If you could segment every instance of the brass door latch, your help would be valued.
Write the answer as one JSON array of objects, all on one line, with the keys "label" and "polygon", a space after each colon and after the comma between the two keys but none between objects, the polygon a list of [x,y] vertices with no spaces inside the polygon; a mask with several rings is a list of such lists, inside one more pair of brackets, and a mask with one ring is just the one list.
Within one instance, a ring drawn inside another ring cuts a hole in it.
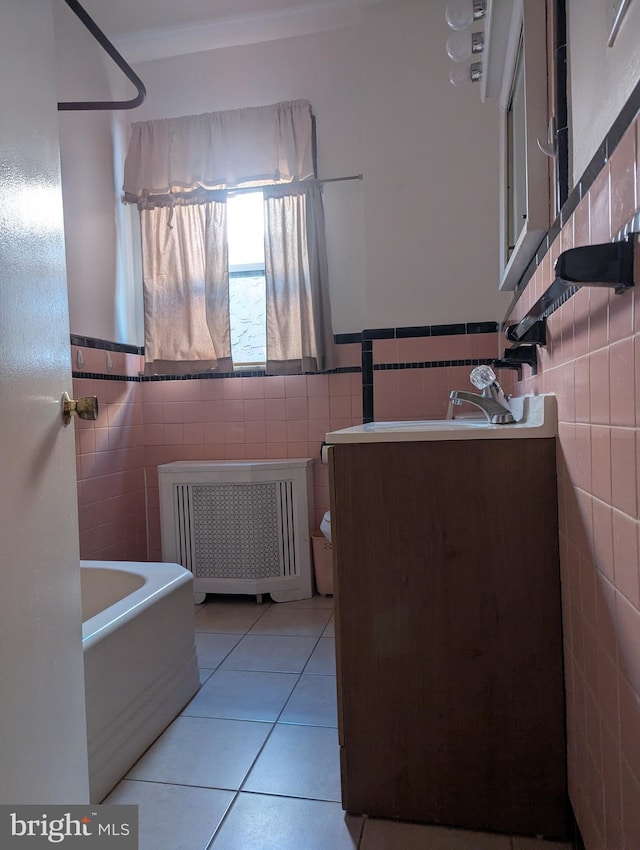
[{"label": "brass door latch", "polygon": [[62,398],[62,413],[64,425],[68,425],[71,421],[72,416],[76,415],[80,418],[86,420],[97,420],[99,407],[97,396],[88,396],[73,400],[69,397],[68,393],[64,392]]}]

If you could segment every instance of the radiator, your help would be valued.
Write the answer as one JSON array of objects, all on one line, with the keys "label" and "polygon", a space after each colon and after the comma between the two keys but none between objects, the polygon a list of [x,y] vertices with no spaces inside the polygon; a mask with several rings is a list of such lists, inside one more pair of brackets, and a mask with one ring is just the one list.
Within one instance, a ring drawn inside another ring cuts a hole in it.
[{"label": "radiator", "polygon": [[267,593],[277,602],[308,598],[313,594],[310,547],[313,518],[312,458],[270,461],[180,462],[159,465],[158,470],[163,560],[180,564],[192,572],[195,601],[203,601],[206,593],[251,594],[260,595]]}]

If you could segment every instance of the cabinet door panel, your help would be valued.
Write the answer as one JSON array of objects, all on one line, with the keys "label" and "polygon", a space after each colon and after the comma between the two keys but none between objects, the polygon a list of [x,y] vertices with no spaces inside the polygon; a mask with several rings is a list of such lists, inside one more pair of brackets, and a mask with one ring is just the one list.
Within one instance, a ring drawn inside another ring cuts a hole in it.
[{"label": "cabinet door panel", "polygon": [[566,796],[555,458],[554,440],[511,440],[338,445],[333,448],[332,524],[336,564],[336,616],[345,783],[342,800],[351,812],[509,832],[565,835]]}]

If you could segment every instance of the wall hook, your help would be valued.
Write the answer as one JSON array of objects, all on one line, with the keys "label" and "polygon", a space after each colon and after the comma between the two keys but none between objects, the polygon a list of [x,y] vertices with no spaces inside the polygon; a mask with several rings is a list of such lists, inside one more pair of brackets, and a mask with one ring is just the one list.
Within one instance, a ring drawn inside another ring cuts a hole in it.
[{"label": "wall hook", "polygon": [[552,116],[549,123],[546,142],[542,142],[538,137],[537,144],[542,153],[551,158],[555,158],[557,154],[556,135],[556,124],[555,117]]},{"label": "wall hook", "polygon": [[94,101],[60,102],[56,105],[59,111],[106,110],[132,109],[142,104],[146,96],[146,90],[144,84],[114,46],[99,28],[77,0],[64,0],[70,8],[137,89],[137,95],[133,99],[122,101]]}]

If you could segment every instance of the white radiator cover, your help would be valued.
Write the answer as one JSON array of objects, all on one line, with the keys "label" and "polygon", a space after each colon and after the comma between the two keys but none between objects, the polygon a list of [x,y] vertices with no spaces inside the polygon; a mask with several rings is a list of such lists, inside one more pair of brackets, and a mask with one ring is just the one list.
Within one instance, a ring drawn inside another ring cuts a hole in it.
[{"label": "white radiator cover", "polygon": [[205,593],[256,594],[269,593],[274,601],[280,602],[308,598],[313,594],[310,542],[313,525],[313,459],[303,458],[266,461],[188,461],[165,464],[158,466],[163,561],[180,563],[192,572],[195,601],[203,601]]}]

